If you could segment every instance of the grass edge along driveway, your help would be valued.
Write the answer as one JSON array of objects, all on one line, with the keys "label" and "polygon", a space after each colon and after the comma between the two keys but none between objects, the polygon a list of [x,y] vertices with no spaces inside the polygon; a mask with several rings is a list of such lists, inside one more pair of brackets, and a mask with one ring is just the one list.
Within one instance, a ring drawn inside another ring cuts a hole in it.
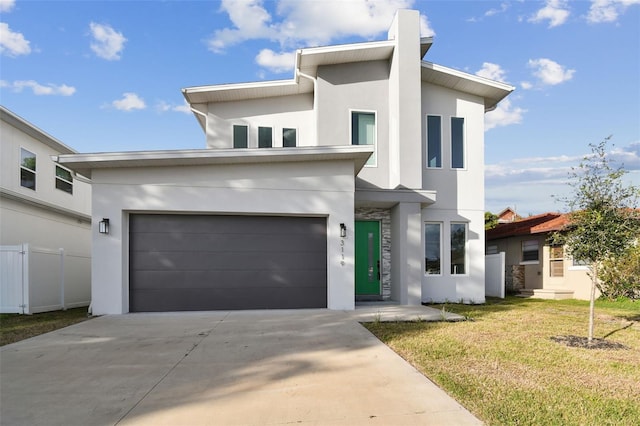
[{"label": "grass edge along driveway", "polygon": [[[460,322],[369,323],[363,325],[381,340],[442,388],[464,406],[489,425],[513,424],[524,425],[556,424],[569,425],[637,425],[640,416],[640,302],[624,301],[618,302],[596,301],[595,336],[620,343],[629,349],[590,349],[570,347],[552,340],[556,336],[586,336],[588,323],[588,302],[569,300],[560,301],[509,297],[505,299],[488,299],[485,305],[446,304],[445,309],[465,316],[469,320]],[[432,305],[440,310],[444,305]]]},{"label": "grass edge along driveway", "polygon": [[11,314],[0,314],[0,346],[2,346],[62,328],[89,319],[87,307],[80,307],[71,309],[40,313],[31,315]]}]

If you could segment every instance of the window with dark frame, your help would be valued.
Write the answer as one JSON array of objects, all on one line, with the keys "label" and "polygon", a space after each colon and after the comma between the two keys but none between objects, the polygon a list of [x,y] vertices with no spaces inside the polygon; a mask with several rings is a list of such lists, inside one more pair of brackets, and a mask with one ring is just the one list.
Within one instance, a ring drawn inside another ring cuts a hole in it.
[{"label": "window with dark frame", "polygon": [[427,117],[427,168],[438,168],[442,167],[442,135],[441,116],[429,115]]},{"label": "window with dark frame", "polygon": [[461,169],[465,167],[464,160],[464,118],[458,117],[451,117],[451,167],[455,169]]},{"label": "window with dark frame", "polygon": [[248,126],[244,125],[233,125],[233,148],[248,148]]},{"label": "window with dark frame", "polygon": [[283,131],[283,135],[282,146],[285,147],[296,147],[297,145],[297,133],[296,129],[292,128],[284,128]]},{"label": "window with dark frame", "polygon": [[442,244],[441,231],[442,227],[441,223],[428,222],[424,224],[425,248],[425,273],[428,275],[441,275]]},{"label": "window with dark frame", "polygon": [[21,147],[20,177],[20,186],[36,191],[36,155],[33,153]]},{"label": "window with dark frame", "polygon": [[273,147],[273,131],[271,127],[258,127],[258,148],[269,148]]},{"label": "window with dark frame", "polygon": [[522,241],[522,262],[532,262],[539,261],[539,244],[537,240]]}]

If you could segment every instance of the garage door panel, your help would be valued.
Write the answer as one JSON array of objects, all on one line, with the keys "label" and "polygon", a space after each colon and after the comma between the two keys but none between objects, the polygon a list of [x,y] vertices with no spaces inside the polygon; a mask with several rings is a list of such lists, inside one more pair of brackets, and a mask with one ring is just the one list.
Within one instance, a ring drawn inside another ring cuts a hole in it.
[{"label": "garage door panel", "polygon": [[139,252],[130,266],[135,270],[164,270],[168,271],[179,270],[192,270],[196,269],[209,270],[232,270],[237,269],[241,270],[264,271],[277,270],[281,268],[284,261],[291,265],[287,267],[288,270],[321,268],[326,270],[326,265],[318,265],[318,253],[296,252],[227,252],[223,253],[195,252],[165,252],[161,253],[153,252],[149,253]]},{"label": "garage door panel", "polygon": [[210,288],[213,281],[216,288],[230,288],[287,287],[298,287],[302,288],[315,287],[321,287],[325,285],[326,274],[324,270],[296,271],[285,275],[277,272],[266,274],[258,281],[252,271],[233,270],[229,271],[136,271],[131,274],[131,280],[136,282],[135,289],[151,289],[174,288],[184,289],[197,288]]},{"label": "garage door panel", "polygon": [[249,251],[268,251],[274,249],[276,244],[283,249],[291,251],[326,251],[326,237],[322,235],[288,234],[279,234],[275,240],[273,234],[214,234],[210,233],[184,234],[173,232],[150,232],[148,233],[138,233],[132,242],[131,251],[158,251],[169,246],[172,251],[193,252],[205,251],[210,252]]},{"label": "garage door panel", "polygon": [[326,218],[189,215],[162,215],[130,215],[130,311],[167,311],[233,309],[311,308],[327,307],[327,295]]},{"label": "garage door panel", "polygon": [[316,300],[326,296],[326,288],[316,288],[308,290],[276,289],[261,298],[257,298],[250,308],[247,308],[245,298],[245,290],[239,289],[234,290],[202,289],[186,293],[177,290],[169,291],[163,291],[153,290],[136,292],[131,299],[130,311],[135,312],[189,311],[216,310],[267,309],[274,309],[274,305],[279,309],[318,308]]}]

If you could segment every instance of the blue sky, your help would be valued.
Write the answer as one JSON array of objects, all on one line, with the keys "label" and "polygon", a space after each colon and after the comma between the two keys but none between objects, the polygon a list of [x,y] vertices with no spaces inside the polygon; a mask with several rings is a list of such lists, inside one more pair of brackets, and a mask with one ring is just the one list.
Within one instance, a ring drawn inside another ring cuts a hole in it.
[{"label": "blue sky", "polygon": [[497,213],[508,205],[524,215],[565,209],[550,196],[568,194],[567,171],[589,152],[589,145],[613,134],[611,156],[629,171],[625,179],[640,185],[640,0],[549,1],[422,1],[400,0],[376,1],[357,0],[335,1],[286,0],[272,1],[62,1],[0,0],[0,103],[80,152],[205,148],[204,134],[185,104],[180,89],[192,86],[293,78],[294,51],[302,47],[384,39],[396,8],[420,9],[423,35],[434,35],[434,43],[425,60],[513,84],[517,90],[485,117],[486,209]]}]

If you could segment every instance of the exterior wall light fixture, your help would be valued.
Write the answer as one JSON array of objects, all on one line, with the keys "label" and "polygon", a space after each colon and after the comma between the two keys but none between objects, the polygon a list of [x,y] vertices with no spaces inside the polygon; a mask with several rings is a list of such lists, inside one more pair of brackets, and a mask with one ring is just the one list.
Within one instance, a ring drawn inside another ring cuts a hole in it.
[{"label": "exterior wall light fixture", "polygon": [[340,236],[341,238],[345,238],[347,235],[347,228],[345,224],[344,223],[340,223]]},{"label": "exterior wall light fixture", "polygon": [[109,234],[109,219],[107,218],[103,218],[99,223],[99,233],[104,234]]}]

